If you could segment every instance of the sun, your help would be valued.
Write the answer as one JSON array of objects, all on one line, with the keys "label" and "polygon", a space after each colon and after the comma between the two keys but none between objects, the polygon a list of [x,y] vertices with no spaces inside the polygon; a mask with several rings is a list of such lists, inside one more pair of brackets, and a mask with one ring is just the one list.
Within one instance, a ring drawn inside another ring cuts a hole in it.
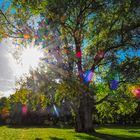
[{"label": "sun", "polygon": [[42,57],[43,59],[43,51],[40,51],[42,50],[36,47],[27,47],[23,49],[21,55],[20,59],[21,61],[22,66],[25,71],[34,70],[38,67],[41,60]]}]

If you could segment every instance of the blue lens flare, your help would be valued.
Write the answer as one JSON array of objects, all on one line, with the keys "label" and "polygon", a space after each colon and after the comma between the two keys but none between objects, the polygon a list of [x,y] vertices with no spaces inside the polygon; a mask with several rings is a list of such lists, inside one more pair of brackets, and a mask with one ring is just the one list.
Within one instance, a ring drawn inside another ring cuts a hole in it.
[{"label": "blue lens flare", "polygon": [[116,90],[117,89],[119,85],[119,81],[115,80],[111,80],[109,84],[111,90]]},{"label": "blue lens flare", "polygon": [[83,78],[83,80],[85,83],[90,82],[91,82],[93,75],[94,74],[92,70],[88,70],[84,72],[79,75]]},{"label": "blue lens flare", "polygon": [[59,112],[56,106],[54,105],[53,104],[53,108],[57,116],[58,118],[59,116]]}]

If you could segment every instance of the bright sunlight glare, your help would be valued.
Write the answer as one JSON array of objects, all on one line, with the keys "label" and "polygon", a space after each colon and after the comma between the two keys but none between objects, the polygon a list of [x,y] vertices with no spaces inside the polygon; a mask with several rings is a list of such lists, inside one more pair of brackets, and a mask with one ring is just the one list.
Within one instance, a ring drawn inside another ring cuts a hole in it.
[{"label": "bright sunlight glare", "polygon": [[43,58],[43,51],[40,51],[42,50],[36,47],[26,47],[28,48],[24,48],[21,54],[21,63],[23,67],[23,68],[25,71],[34,70],[39,66],[39,61],[40,63],[41,58]]}]

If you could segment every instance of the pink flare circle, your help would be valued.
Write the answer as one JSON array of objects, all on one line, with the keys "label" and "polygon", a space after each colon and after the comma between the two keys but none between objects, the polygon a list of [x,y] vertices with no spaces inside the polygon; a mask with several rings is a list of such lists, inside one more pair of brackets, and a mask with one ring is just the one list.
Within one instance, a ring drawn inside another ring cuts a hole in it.
[{"label": "pink flare circle", "polygon": [[27,113],[27,107],[28,106],[24,105],[22,107],[22,113],[25,114]]}]

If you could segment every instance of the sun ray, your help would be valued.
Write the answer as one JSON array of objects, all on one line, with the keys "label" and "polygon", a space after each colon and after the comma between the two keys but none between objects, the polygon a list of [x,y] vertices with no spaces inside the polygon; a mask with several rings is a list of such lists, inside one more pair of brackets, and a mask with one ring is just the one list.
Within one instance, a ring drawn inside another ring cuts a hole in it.
[{"label": "sun ray", "polygon": [[20,59],[20,64],[22,68],[23,72],[23,73],[27,73],[31,70],[34,70],[38,68],[39,66],[39,64],[44,56],[44,54],[43,50],[38,47],[32,45],[30,46],[28,45],[27,47],[22,49]]}]

